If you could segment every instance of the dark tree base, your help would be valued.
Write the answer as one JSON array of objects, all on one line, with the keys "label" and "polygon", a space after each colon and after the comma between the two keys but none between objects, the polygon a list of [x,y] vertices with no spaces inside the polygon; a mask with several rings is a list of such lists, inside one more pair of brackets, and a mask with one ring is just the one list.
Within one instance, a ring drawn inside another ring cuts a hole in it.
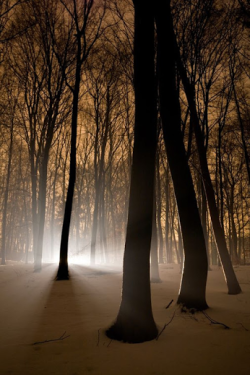
[{"label": "dark tree base", "polygon": [[56,280],[69,280],[70,277],[69,276],[68,265],[61,265],[59,264],[58,272],[57,273]]},{"label": "dark tree base", "polygon": [[186,311],[202,311],[208,309],[209,307],[206,302],[205,300],[195,300],[187,299],[187,301],[186,302],[184,298],[180,298],[180,295],[179,297],[176,304],[181,305],[181,311],[185,312]]},{"label": "dark tree base", "polygon": [[120,324],[116,321],[106,332],[107,337],[111,339],[128,343],[140,343],[153,340],[156,339],[157,335],[158,335],[158,331],[155,325],[153,323],[151,327],[146,326],[144,330],[142,327],[135,326],[131,324]]},{"label": "dark tree base", "polygon": [[242,291],[239,285],[234,285],[236,286],[230,287],[228,289],[228,294],[231,295],[236,295],[242,293]]},{"label": "dark tree base", "polygon": [[154,277],[150,279],[150,282],[153,283],[160,283],[163,281],[159,278],[156,278]]}]

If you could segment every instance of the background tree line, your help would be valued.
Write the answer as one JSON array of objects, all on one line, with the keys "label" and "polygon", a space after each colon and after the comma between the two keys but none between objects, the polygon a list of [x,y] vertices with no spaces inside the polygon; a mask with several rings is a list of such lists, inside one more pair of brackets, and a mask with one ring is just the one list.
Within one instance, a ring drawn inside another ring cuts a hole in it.
[{"label": "background tree line", "polygon": [[[47,260],[58,259],[69,177],[71,152],[72,97],[76,89],[77,52],[79,48],[78,34],[81,30],[81,57],[77,135],[76,142],[76,175],[70,233],[70,256],[79,255],[96,262],[113,262],[122,260],[127,220],[129,190],[134,138],[134,91],[133,68],[134,9],[131,1],[96,1],[87,9],[89,2],[75,1],[28,0],[24,1],[2,1],[0,10],[1,96],[0,100],[1,164],[0,186],[1,212],[1,244],[2,264],[7,259],[41,262],[42,257]],[[250,179],[249,154],[250,150],[249,99],[249,28],[250,14],[247,2],[241,1],[171,1],[171,8],[181,65],[193,94],[199,126],[221,225],[225,232],[226,242],[233,263],[250,263],[249,185]],[[176,262],[182,264],[183,254],[182,237],[174,191],[161,128],[159,124],[155,177],[155,243],[159,262]],[[181,109],[181,130],[194,184],[210,264],[218,264],[217,251],[203,183],[191,103],[187,99],[183,77],[178,66],[176,81]],[[87,17],[85,25],[79,22],[83,13]]]}]

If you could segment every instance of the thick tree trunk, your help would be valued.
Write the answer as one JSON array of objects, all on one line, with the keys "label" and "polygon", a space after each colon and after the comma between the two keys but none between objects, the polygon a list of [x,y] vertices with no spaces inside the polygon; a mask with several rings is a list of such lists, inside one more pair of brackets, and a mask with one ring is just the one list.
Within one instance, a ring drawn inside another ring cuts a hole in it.
[{"label": "thick tree trunk", "polygon": [[159,0],[155,2],[156,6],[155,12],[158,41],[159,82],[160,98],[160,108],[163,126],[164,139],[177,202],[185,253],[185,258],[180,291],[179,293],[178,302],[188,308],[193,308],[199,310],[207,309],[205,294],[206,290],[207,272],[208,267],[206,249],[194,188],[183,142],[181,130],[181,117],[178,93],[176,87],[175,76],[176,78],[173,34],[174,34],[171,16],[170,5],[170,1],[167,2],[167,10],[165,10],[163,2]]},{"label": "thick tree trunk", "polygon": [[122,299],[118,315],[115,323],[107,332],[108,337],[119,340],[133,343],[151,340],[157,336],[157,329],[152,314],[150,284],[149,265],[152,225],[155,165],[156,143],[156,122],[157,118],[156,105],[156,89],[154,69],[154,20],[150,1],[134,0],[135,10],[134,69],[135,105],[134,147],[130,191],[128,222],[124,257]]}]

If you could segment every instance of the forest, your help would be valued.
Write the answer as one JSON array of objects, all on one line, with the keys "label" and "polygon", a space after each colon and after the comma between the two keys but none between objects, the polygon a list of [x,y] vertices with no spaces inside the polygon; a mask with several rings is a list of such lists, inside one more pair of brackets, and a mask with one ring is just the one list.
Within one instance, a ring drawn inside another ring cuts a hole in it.
[{"label": "forest", "polygon": [[[162,375],[171,371],[175,374],[207,374],[224,372],[219,357],[227,362],[227,353],[232,353],[226,373],[248,374],[250,363],[249,331],[250,327],[250,18],[250,5],[248,0],[12,0],[0,0],[0,242],[0,292],[2,336],[0,347],[6,351],[4,374],[103,374],[123,374]],[[198,350],[193,341],[201,341],[200,358],[196,359],[192,350]],[[12,354],[18,348],[18,361],[9,367]],[[184,347],[183,364],[178,357],[181,339]],[[78,361],[80,346],[84,347],[86,358]],[[170,348],[166,332],[169,328],[174,344]],[[218,340],[218,360],[212,348]],[[235,354],[236,346],[242,341],[241,350]],[[137,363],[133,369],[129,357]]]}]

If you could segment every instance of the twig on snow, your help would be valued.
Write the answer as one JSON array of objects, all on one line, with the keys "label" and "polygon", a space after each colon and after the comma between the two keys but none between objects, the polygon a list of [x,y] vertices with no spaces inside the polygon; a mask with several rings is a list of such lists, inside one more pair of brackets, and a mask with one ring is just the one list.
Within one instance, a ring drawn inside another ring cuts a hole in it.
[{"label": "twig on snow", "polygon": [[192,315],[188,315],[189,318],[198,322],[198,320],[194,315],[193,313]]},{"label": "twig on snow", "polygon": [[167,310],[169,307],[170,307],[174,300],[172,299],[166,307]]},{"label": "twig on snow", "polygon": [[65,336],[66,332],[66,330],[59,338],[46,340],[38,342],[31,343],[33,344],[31,345],[36,345],[45,343],[57,341],[61,341],[71,336],[69,335]]},{"label": "twig on snow", "polygon": [[98,329],[98,333],[97,342],[97,346],[99,346],[100,336],[100,329]]},{"label": "twig on snow", "polygon": [[249,329],[248,329],[241,323],[236,323],[240,325],[244,328],[245,331],[249,331]]},{"label": "twig on snow", "polygon": [[161,331],[159,333],[156,338],[156,340],[158,340],[160,336],[168,325],[171,323],[175,316],[176,310],[175,310],[169,322],[165,324]]},{"label": "twig on snow", "polygon": [[112,339],[111,339],[108,344],[107,347],[109,347],[112,341]]},{"label": "twig on snow", "polygon": [[221,325],[226,329],[230,329],[231,328],[223,323],[219,323],[221,322],[216,321],[212,318],[206,313],[204,311],[200,311],[204,314],[204,316],[212,323],[210,324]]}]

